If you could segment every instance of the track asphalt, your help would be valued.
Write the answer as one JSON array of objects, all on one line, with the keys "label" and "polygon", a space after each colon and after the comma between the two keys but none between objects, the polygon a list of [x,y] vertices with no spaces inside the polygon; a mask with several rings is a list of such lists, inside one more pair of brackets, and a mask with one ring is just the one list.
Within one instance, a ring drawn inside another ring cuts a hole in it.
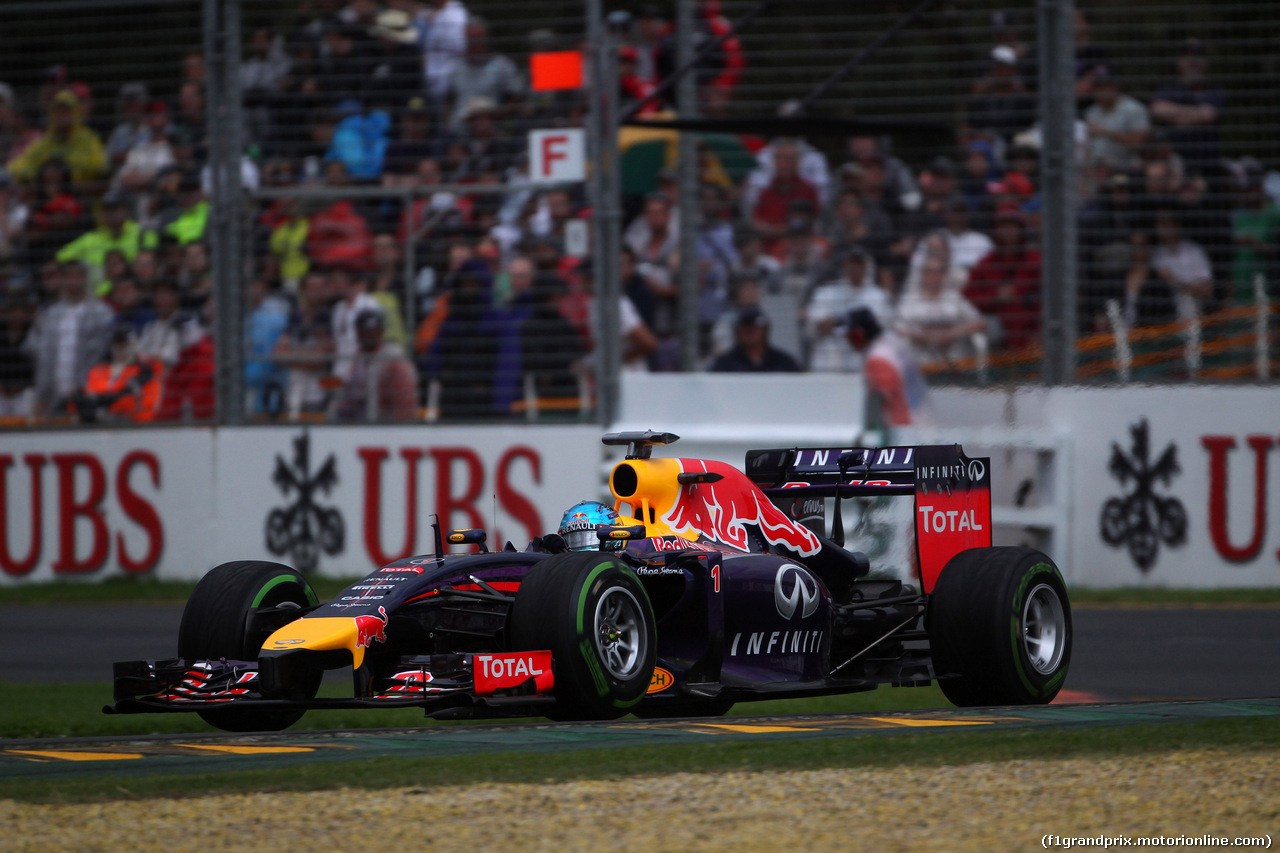
[{"label": "track asphalt", "polygon": [[69,738],[30,740],[0,740],[0,780],[26,780],[240,771],[388,757],[431,758],[513,752],[545,752],[601,748],[676,746],[725,742],[895,735],[957,729],[992,731],[1040,728],[1072,728],[1234,718],[1280,717],[1280,699],[1073,705],[1010,708],[934,710],[893,713],[716,718],[606,723],[440,726],[409,729],[283,733],[267,735],[199,736],[168,735],[137,738]]}]

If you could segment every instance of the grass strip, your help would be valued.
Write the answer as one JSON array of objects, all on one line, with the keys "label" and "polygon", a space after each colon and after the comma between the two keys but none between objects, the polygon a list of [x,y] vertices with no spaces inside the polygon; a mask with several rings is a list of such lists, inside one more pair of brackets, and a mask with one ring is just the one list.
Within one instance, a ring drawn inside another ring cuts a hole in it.
[{"label": "grass strip", "polygon": [[[40,684],[0,681],[0,738],[13,739],[67,737],[125,736],[159,734],[208,733],[217,731],[193,713],[172,713],[129,715],[103,715],[101,707],[111,702],[112,690],[110,683]],[[863,693],[798,699],[740,703],[730,713],[757,715],[812,713],[861,713],[879,711],[951,707],[935,685],[928,688],[885,688]],[[466,724],[471,721],[441,722],[424,718],[420,708],[310,711],[289,731],[405,727]],[[350,695],[350,688],[326,684],[320,695]]]},{"label": "grass strip", "polygon": [[541,784],[682,772],[699,773],[911,766],[942,766],[1022,760],[1046,761],[1093,756],[1129,756],[1189,749],[1223,748],[1246,752],[1273,751],[1280,747],[1280,718],[1254,718],[1066,729],[955,731],[928,734],[913,732],[885,736],[845,735],[800,740],[744,741],[690,745],[570,750],[548,753],[499,753],[447,758],[383,758],[308,765],[286,769],[200,774],[104,777],[72,780],[17,780],[0,782],[0,797],[26,802],[84,802],[193,797],[229,793],[408,787],[421,789],[489,783]]}]

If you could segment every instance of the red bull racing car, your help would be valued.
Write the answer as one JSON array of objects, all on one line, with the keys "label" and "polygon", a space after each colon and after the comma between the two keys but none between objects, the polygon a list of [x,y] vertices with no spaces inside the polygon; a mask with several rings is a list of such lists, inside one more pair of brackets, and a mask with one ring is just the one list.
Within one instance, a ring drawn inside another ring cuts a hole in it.
[{"label": "red bull racing car", "polygon": [[[390,563],[321,604],[304,576],[281,564],[251,561],[222,564],[203,577],[185,608],[178,639],[179,659],[116,663],[112,713],[194,711],[214,726],[233,731],[282,729],[313,708],[418,706],[435,718],[543,715],[555,719],[721,715],[736,702],[871,690],[879,685],[926,685],[937,679],[946,696],[958,705],[1046,703],[1057,694],[1067,674],[1072,642],[1071,612],[1061,574],[1048,557],[1032,549],[991,547],[989,460],[967,457],[957,445],[871,448],[794,448],[750,451],[743,470],[711,460],[652,457],[653,448],[675,442],[672,433],[634,432],[605,435],[604,443],[629,448],[608,479],[619,520],[597,529],[598,549],[571,552],[557,533],[537,538],[524,549],[489,550],[482,530],[436,531],[436,553]],[[872,578],[866,556],[845,549],[841,505],[849,497],[895,495],[914,498],[917,582]],[[353,672],[351,697],[316,698],[322,675],[333,668]],[[445,544],[471,546],[471,554],[447,554]]]}]

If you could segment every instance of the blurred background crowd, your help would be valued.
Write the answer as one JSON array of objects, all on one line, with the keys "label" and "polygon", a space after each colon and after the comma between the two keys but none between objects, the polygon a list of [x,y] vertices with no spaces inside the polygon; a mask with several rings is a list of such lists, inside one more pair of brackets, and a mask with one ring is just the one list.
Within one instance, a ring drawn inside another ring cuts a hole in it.
[{"label": "blurred background crowd", "polygon": [[[590,408],[597,340],[593,258],[582,237],[594,213],[582,187],[541,188],[529,181],[525,134],[533,128],[582,126],[589,90],[534,91],[529,84],[529,54],[586,48],[580,22],[526,17],[520,33],[494,37],[511,5],[443,0],[302,0],[245,20],[241,69],[245,256],[246,406],[254,417],[364,420],[523,418],[531,407],[575,414]],[[681,370],[679,260],[681,229],[695,229],[700,370],[857,372],[862,357],[844,333],[851,310],[864,306],[905,341],[930,375],[964,379],[979,364],[1037,367],[1041,317],[1041,175],[1034,20],[1029,11],[991,11],[965,33],[965,79],[953,82],[944,123],[905,136],[876,130],[811,138],[709,132],[698,139],[697,221],[680,222],[673,131],[622,129],[624,230],[619,313],[623,370]],[[210,180],[206,66],[198,41],[133,80],[123,52],[104,80],[73,54],[0,83],[0,417],[8,424],[43,419],[150,421],[210,419],[214,414],[213,263],[207,239]],[[1268,154],[1224,137],[1224,119],[1248,97],[1214,74],[1218,46],[1197,35],[1153,41],[1158,70],[1132,79],[1129,42],[1094,39],[1087,6],[1074,20],[1079,240],[1078,333],[1083,340],[1239,318],[1275,294],[1280,178],[1262,165]],[[617,37],[621,103],[655,117],[674,109],[655,89],[675,65],[672,6],[629,4],[607,18]],[[696,69],[699,110],[705,117],[774,113],[785,98],[744,97],[742,83],[758,60],[745,33],[725,39]],[[708,0],[696,4],[699,40],[724,35],[732,10]],[[803,94],[803,88],[779,85],[775,96]]]}]

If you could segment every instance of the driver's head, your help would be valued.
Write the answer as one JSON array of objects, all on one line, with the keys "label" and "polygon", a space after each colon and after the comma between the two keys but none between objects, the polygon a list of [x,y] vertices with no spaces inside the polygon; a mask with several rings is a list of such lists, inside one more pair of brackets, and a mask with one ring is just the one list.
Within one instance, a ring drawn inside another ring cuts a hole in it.
[{"label": "driver's head", "polygon": [[598,548],[597,528],[602,525],[613,525],[618,517],[615,510],[597,501],[584,501],[571,506],[563,515],[558,532],[564,539],[570,551],[583,551],[594,550]]}]

